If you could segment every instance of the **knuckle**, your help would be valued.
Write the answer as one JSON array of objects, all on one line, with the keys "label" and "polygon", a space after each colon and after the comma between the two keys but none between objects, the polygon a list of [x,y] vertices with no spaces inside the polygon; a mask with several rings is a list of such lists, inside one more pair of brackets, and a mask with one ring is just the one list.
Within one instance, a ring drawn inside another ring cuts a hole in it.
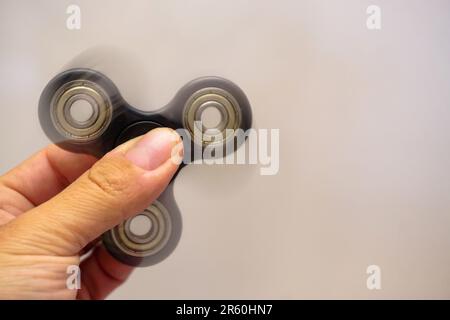
[{"label": "knuckle", "polygon": [[123,158],[117,157],[111,157],[98,162],[89,171],[87,177],[89,182],[109,196],[116,198],[125,196],[130,193],[130,190],[133,184],[136,179],[137,173],[134,166],[130,162]]}]

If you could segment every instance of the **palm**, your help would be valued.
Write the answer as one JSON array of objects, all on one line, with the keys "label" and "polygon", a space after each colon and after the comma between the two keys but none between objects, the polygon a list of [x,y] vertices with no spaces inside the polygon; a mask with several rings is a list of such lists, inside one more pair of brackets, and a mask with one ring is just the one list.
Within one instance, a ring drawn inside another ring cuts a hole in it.
[{"label": "palm", "polygon": [[[96,159],[90,156],[71,153],[52,145],[43,151],[37,154],[16,168],[0,178],[0,230],[8,227],[8,222],[19,217],[24,213],[44,203],[62,191],[95,163]],[[70,255],[58,257],[51,251],[41,251],[37,255],[34,246],[21,246],[20,250],[12,250],[21,254],[7,255],[2,259],[12,259],[14,263],[23,266],[24,272],[43,277],[39,284],[40,288],[29,288],[30,284],[24,284],[24,296],[28,290],[34,293],[38,292],[42,298],[61,298],[101,299],[105,297],[125,280],[133,269],[116,261],[100,246],[96,247],[90,256],[81,263],[81,290],[67,290],[66,285],[67,274],[66,269],[68,265],[79,264],[79,252],[74,252]],[[66,245],[67,252],[73,249]],[[2,252],[6,253],[8,248],[3,248]],[[65,243],[59,243],[60,247]],[[13,269],[17,270],[16,264]]]}]

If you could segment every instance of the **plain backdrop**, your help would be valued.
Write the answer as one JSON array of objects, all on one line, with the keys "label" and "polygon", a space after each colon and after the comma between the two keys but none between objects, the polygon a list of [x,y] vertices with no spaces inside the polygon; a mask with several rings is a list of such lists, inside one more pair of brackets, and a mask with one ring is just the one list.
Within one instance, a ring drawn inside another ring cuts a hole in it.
[{"label": "plain backdrop", "polygon": [[[258,166],[189,166],[176,179],[175,194],[184,219],[184,231],[178,248],[168,259],[158,265],[137,270],[125,285],[114,293],[112,298],[450,298],[450,40],[450,1],[443,0],[262,1],[258,0],[70,1],[34,1],[0,0],[0,173],[4,172],[49,143],[39,125],[37,110],[39,95],[50,78],[68,66],[97,66],[113,80],[129,103],[143,110],[151,110],[164,105],[183,84],[197,76],[218,75],[234,81],[245,91],[252,105],[256,128],[280,128],[280,170],[276,176],[260,176]],[[366,28],[366,9],[371,3],[381,7],[382,29],[374,31]],[[66,7],[77,3],[81,9],[81,29],[73,31],[66,29]],[[370,264],[381,267],[381,290],[368,290],[366,269]]]}]

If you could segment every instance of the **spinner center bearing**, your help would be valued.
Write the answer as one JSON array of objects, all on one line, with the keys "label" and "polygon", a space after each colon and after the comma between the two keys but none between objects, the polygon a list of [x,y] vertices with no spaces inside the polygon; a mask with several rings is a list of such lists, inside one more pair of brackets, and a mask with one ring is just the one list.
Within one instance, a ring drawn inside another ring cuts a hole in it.
[{"label": "spinner center bearing", "polygon": [[[104,132],[111,122],[112,116],[112,106],[109,98],[102,88],[95,83],[87,80],[75,81],[66,84],[57,91],[50,102],[50,113],[52,121],[60,134],[65,137],[79,143],[88,142],[98,138]],[[83,120],[77,119],[74,115],[75,102],[84,101],[91,109],[91,114],[87,119]]]},{"label": "spinner center bearing", "polygon": [[[194,144],[205,150],[222,145],[228,150],[228,143],[237,139],[233,139],[237,129],[248,130],[251,126],[251,110],[250,105],[243,91],[233,83],[225,79],[217,77],[204,77],[193,80],[182,87],[167,105],[153,112],[142,112],[128,104],[112,81],[103,74],[94,70],[78,68],[65,71],[57,75],[46,85],[39,102],[39,118],[42,127],[49,138],[63,148],[73,152],[87,153],[100,157],[124,142],[142,135],[153,129],[160,127],[168,127],[174,129],[183,129],[192,139],[183,139],[185,150],[185,159],[196,160],[196,152],[188,153]],[[103,243],[108,251],[117,259],[126,264],[134,266],[149,266],[160,262],[168,257],[175,249],[180,239],[182,230],[182,219],[173,194],[173,181],[175,177],[158,199],[143,212],[138,214],[138,218],[144,218],[149,225],[148,229],[138,233],[133,228],[137,218],[130,218],[107,232],[103,236]],[[207,110],[215,110],[220,118],[212,125],[204,125],[203,118]],[[87,106],[88,112],[83,118],[75,115],[81,101]],[[235,148],[230,148],[230,153],[239,145],[233,144]],[[197,139],[196,134],[201,134],[201,140]],[[179,170],[187,164],[180,164]]]}]

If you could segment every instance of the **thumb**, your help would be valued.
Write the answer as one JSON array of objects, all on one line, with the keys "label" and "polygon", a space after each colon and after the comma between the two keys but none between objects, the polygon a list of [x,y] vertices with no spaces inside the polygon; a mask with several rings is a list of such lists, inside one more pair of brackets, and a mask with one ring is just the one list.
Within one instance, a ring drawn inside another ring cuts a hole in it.
[{"label": "thumb", "polygon": [[0,235],[0,241],[2,245],[2,251],[20,254],[65,255],[75,255],[85,246],[106,231],[148,207],[163,191],[176,171],[178,166],[171,158],[175,151],[182,152],[182,141],[175,131],[165,128],[155,129],[143,136],[127,142],[109,153],[99,160],[96,164],[62,192],[47,202],[31,210],[5,225]]}]

